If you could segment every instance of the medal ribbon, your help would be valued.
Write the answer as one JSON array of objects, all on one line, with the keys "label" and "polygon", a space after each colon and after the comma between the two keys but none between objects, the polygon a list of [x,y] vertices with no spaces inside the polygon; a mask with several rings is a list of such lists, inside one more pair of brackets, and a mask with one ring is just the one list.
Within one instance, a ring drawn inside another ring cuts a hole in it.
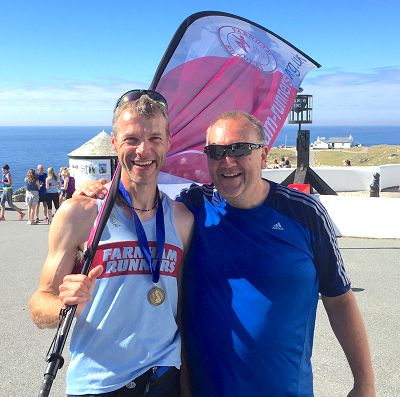
[{"label": "medal ribbon", "polygon": [[149,265],[152,276],[153,283],[157,284],[160,276],[160,268],[165,242],[165,232],[163,208],[161,199],[159,194],[158,187],[156,191],[158,203],[158,206],[156,216],[156,227],[157,249],[157,261],[154,268],[153,265],[150,250],[147,238],[142,224],[135,210],[134,210],[132,202],[128,193],[120,180],[119,187],[119,191],[132,209],[139,246]]}]

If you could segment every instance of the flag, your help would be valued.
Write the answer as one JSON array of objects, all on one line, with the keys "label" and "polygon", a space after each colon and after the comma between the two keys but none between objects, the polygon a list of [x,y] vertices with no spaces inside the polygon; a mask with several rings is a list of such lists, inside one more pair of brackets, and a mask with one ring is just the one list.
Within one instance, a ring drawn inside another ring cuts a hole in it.
[{"label": "flag", "polygon": [[224,111],[239,110],[250,113],[261,121],[265,135],[265,142],[268,147],[272,146],[285,121],[301,83],[307,72],[320,65],[305,54],[282,38],[258,24],[234,15],[220,12],[207,11],[194,14],[187,18],[177,30],[156,72],[151,87],[161,93],[168,100],[172,145],[162,170],[171,178],[162,178],[164,182],[176,182],[188,180],[203,183],[209,182],[206,157],[203,151],[206,139],[206,129],[211,122]]}]

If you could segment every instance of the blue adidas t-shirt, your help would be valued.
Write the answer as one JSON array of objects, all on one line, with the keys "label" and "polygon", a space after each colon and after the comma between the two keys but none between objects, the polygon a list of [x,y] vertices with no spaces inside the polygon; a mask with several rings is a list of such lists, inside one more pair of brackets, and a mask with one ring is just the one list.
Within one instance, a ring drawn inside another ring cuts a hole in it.
[{"label": "blue adidas t-shirt", "polygon": [[46,182],[47,174],[45,173],[41,174],[36,174],[37,179],[39,180],[40,186],[39,191],[39,195],[45,195],[47,191],[46,188]]},{"label": "blue adidas t-shirt", "polygon": [[350,283],[344,269],[332,224],[323,206],[312,197],[277,184],[270,182],[270,193],[263,204],[253,209],[239,209],[232,207],[217,193],[208,187],[193,186],[187,191],[182,192],[178,200],[184,202],[195,216],[195,228],[190,249],[185,264],[183,278],[183,337],[191,377],[193,397],[270,396],[313,396],[311,357],[318,293],[328,296],[337,296],[349,290]]}]

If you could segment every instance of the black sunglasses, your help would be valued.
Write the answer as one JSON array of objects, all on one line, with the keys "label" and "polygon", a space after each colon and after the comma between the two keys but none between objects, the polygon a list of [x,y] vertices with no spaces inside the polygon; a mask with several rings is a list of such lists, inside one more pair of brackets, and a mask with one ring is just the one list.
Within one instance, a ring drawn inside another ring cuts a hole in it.
[{"label": "black sunglasses", "polygon": [[161,94],[156,91],[152,90],[148,90],[134,89],[136,90],[131,90],[122,95],[118,100],[115,106],[114,111],[121,106],[128,102],[134,101],[139,99],[141,96],[146,95],[155,101],[159,102],[160,103],[167,109],[168,109],[168,105],[166,100]]},{"label": "black sunglasses", "polygon": [[252,150],[258,149],[264,147],[264,144],[259,144],[244,142],[238,142],[228,145],[217,145],[213,144],[204,147],[204,153],[206,153],[210,159],[220,160],[228,155],[231,157],[235,158],[243,156],[246,156],[250,154]]}]

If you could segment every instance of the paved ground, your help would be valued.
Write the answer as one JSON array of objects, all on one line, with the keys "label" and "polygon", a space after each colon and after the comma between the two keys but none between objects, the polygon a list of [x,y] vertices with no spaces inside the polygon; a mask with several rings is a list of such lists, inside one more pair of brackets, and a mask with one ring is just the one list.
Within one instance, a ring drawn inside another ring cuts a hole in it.
[{"label": "paved ground", "polygon": [[[25,397],[36,396],[43,378],[45,364],[44,360],[47,350],[54,335],[54,330],[38,330],[31,322],[26,303],[36,287],[41,266],[46,253],[48,225],[27,226],[26,222],[18,222],[16,212],[6,211],[6,217],[11,220],[0,223],[0,245],[3,264],[0,268],[1,313],[0,330],[0,397]],[[400,351],[399,334],[400,320],[399,297],[400,273],[400,240],[389,240],[341,238],[339,242],[368,330],[376,375],[377,397],[400,397]],[[319,306],[313,360],[315,379],[315,397],[342,397],[347,395],[352,383],[350,371],[347,366],[344,356],[333,335],[323,308]],[[65,384],[65,367],[59,372],[52,389],[52,396],[63,396]]]},{"label": "paved ground", "polygon": [[[400,240],[340,238],[339,243],[347,270],[352,280],[352,284],[366,324],[370,343],[376,380],[378,397],[400,397],[400,348],[399,339],[400,311],[398,301],[400,278]],[[346,364],[345,358],[333,334],[323,307],[319,304],[314,351],[315,395],[319,397],[344,397],[352,384],[351,374]]]}]

